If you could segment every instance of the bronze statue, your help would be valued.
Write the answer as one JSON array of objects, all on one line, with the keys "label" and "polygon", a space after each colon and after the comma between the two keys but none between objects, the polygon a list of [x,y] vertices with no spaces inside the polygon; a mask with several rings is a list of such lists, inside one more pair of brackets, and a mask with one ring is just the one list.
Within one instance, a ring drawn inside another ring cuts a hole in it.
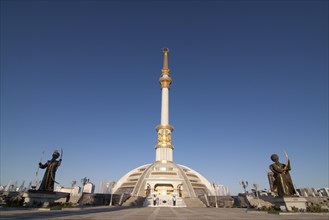
[{"label": "bronze statue", "polygon": [[47,168],[44,175],[43,179],[39,188],[39,191],[54,191],[55,176],[57,169],[61,164],[62,158],[61,158],[58,160],[55,159],[59,158],[60,154],[57,150],[55,150],[52,156],[52,159],[47,161],[45,164],[39,163],[39,167],[42,169],[43,169]]},{"label": "bronze statue", "polygon": [[286,152],[284,152],[286,157],[286,164],[280,164],[278,155],[274,154],[271,157],[271,159],[274,163],[269,166],[270,169],[273,173],[274,180],[273,183],[273,192],[279,196],[281,197],[286,196],[291,196],[296,195],[296,192],[290,175],[289,172],[291,169],[290,165],[290,161]]}]

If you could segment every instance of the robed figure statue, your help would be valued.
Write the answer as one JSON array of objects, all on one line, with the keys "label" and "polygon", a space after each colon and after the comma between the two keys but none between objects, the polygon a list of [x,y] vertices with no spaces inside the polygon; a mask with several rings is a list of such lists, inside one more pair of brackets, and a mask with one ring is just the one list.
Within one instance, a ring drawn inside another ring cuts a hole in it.
[{"label": "robed figure statue", "polygon": [[39,163],[39,167],[42,169],[46,169],[44,176],[39,188],[40,191],[54,191],[55,175],[58,167],[60,166],[62,159],[57,160],[55,160],[59,158],[60,154],[57,150],[55,150],[52,156],[52,159],[47,161],[45,164]]},{"label": "robed figure statue", "polygon": [[279,196],[281,197],[286,196],[291,196],[296,195],[296,192],[290,175],[289,172],[291,169],[290,165],[290,161],[286,152],[284,152],[286,157],[286,164],[279,163],[279,159],[278,155],[274,154],[271,157],[271,159],[274,163],[269,166],[270,169],[273,173],[274,180],[273,183],[273,192]]}]

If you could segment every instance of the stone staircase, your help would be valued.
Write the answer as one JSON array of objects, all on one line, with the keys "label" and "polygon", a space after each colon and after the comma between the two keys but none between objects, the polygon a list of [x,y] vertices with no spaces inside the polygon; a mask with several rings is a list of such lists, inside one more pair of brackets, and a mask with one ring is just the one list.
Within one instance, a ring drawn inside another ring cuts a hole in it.
[{"label": "stone staircase", "polygon": [[[186,207],[185,203],[184,202],[183,198],[179,197],[176,198],[176,202],[174,206],[173,197],[170,196],[166,199],[163,196],[158,198],[158,200],[155,200],[156,201],[154,205],[154,199],[152,196],[150,196],[144,200],[143,206],[146,207]],[[164,203],[163,204],[163,200],[166,200],[166,202]]]},{"label": "stone staircase", "polygon": [[67,198],[61,198],[55,201],[55,202],[60,203],[64,203],[68,202],[72,204],[72,205],[76,205],[78,204],[81,197],[81,195],[73,195],[75,196],[70,196],[68,201],[67,202]]},{"label": "stone staircase", "polygon": [[184,200],[184,201],[186,205],[186,207],[206,207],[206,206],[199,198],[191,197],[187,197],[182,199]]},{"label": "stone staircase", "polygon": [[136,196],[131,196],[130,198],[125,201],[125,202],[121,205],[126,207],[129,206],[143,206],[143,203],[145,199],[144,197]]},{"label": "stone staircase", "polygon": [[178,197],[176,200],[176,207],[187,207],[187,205],[185,203],[183,198]]}]

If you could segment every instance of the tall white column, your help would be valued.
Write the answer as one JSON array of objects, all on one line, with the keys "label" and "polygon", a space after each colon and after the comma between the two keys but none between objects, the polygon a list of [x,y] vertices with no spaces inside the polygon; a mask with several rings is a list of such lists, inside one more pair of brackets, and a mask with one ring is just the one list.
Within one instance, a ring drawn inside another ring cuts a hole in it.
[{"label": "tall white column", "polygon": [[169,89],[167,88],[162,88],[162,95],[161,112],[161,125],[168,125],[169,123]]},{"label": "tall white column", "polygon": [[170,71],[168,67],[168,58],[169,48],[163,48],[162,50],[164,54],[164,61],[162,70],[162,74],[159,80],[161,87],[162,91],[161,110],[161,120],[160,125],[157,126],[156,129],[158,133],[158,141],[156,145],[156,161],[166,162],[173,161],[173,151],[174,147],[171,143],[171,132],[173,131],[173,127],[169,123],[169,91],[170,85],[172,80],[170,76]]}]

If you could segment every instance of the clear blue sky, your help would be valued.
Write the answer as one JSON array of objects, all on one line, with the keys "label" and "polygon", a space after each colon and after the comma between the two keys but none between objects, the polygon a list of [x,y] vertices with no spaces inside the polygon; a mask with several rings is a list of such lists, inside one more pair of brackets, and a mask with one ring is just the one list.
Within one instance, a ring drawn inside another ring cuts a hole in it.
[{"label": "clear blue sky", "polygon": [[[79,181],[85,176],[98,186],[101,180],[117,180],[129,170],[155,160],[155,146],[157,139],[155,128],[160,122],[161,89],[158,82],[163,60],[162,47],[170,47],[169,62],[173,81],[170,93],[170,122],[175,128],[173,133],[174,161],[192,168],[204,175],[208,180],[228,186],[233,194],[244,191],[238,182],[243,179],[259,184],[261,188],[269,188],[267,174],[271,153],[277,153],[284,163],[284,150],[288,151],[292,166],[291,174],[296,187],[328,187],[328,1],[307,1],[108,1],[1,1],[1,184],[5,185],[11,180],[20,182],[33,180],[42,151],[46,151],[43,162],[50,158],[53,150],[63,148],[64,152],[62,165],[57,172],[57,181],[66,186],[73,180]],[[38,173],[41,180],[43,170]]]}]

